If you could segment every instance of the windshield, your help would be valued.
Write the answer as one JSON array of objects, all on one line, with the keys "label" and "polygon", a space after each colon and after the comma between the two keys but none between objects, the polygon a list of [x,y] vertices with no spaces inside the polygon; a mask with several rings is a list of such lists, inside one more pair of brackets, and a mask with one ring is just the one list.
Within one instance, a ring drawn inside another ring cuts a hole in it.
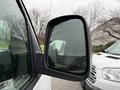
[{"label": "windshield", "polygon": [[105,50],[105,52],[113,54],[120,55],[120,41],[117,41],[117,42]]}]

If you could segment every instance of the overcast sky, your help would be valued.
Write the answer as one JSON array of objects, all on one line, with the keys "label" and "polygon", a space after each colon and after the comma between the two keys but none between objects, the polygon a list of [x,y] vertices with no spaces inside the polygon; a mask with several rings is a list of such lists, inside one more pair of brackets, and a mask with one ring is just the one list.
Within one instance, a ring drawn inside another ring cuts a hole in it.
[{"label": "overcast sky", "polygon": [[[48,11],[50,14],[51,18],[63,15],[70,14],[76,9],[77,9],[77,8],[82,6],[83,7],[87,7],[87,4],[90,2],[95,1],[97,0],[23,0],[26,4],[28,9],[36,8],[37,9],[44,11],[44,10],[48,10]],[[113,9],[111,8],[116,8],[120,6],[120,1],[118,0],[98,0],[103,2],[101,3],[106,7],[104,8],[109,8]],[[51,11],[50,8],[50,4],[51,6]],[[52,5],[51,3],[52,1]]]}]

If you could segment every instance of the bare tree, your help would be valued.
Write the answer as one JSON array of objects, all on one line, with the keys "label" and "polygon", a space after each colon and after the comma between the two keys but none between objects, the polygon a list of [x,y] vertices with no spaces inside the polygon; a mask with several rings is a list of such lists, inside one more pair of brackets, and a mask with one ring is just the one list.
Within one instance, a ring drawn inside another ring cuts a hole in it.
[{"label": "bare tree", "polygon": [[110,11],[109,16],[110,14],[111,18],[120,18],[120,9],[118,8],[111,10]]},{"label": "bare tree", "polygon": [[35,9],[33,9],[29,11],[30,16],[36,32],[38,34],[40,34],[41,31],[45,29],[46,25],[46,24],[48,21],[48,17],[47,12],[44,11],[43,13],[42,11]]},{"label": "bare tree", "polygon": [[[117,39],[120,39],[120,29],[119,31],[120,27],[120,9],[119,8],[113,9],[109,11],[109,14],[108,14],[111,19],[103,23],[106,25],[104,29],[103,30],[103,31],[108,33],[109,35],[110,36]],[[113,23],[109,23],[109,21],[113,21]],[[106,29],[108,28],[111,30]]]},{"label": "bare tree", "polygon": [[[104,32],[102,33],[107,33],[105,34],[104,35],[107,35],[111,37],[112,38],[116,39],[116,40],[120,39],[120,9],[118,8],[110,10],[108,12],[107,8],[106,10],[100,1],[94,1],[96,2],[91,2],[87,4],[89,5],[82,7],[84,6],[81,6],[76,10],[72,13],[75,14],[77,14],[83,16],[86,20],[91,31],[91,34],[92,38],[97,39],[99,38],[100,40],[100,38],[104,37],[104,39],[101,39],[101,41],[103,40],[104,42],[105,37],[102,35],[101,36],[97,34],[99,34],[100,34],[99,31]],[[98,33],[95,32],[94,34],[94,30],[97,30],[95,29],[99,29],[99,30]],[[101,29],[99,28],[100,26],[101,28]],[[108,39],[107,37],[106,41]]]},{"label": "bare tree", "polygon": [[15,17],[14,18],[9,16],[4,17],[6,18],[8,26],[8,29],[10,29],[10,35],[11,37],[15,37],[25,41],[26,43],[27,40],[27,36],[26,38],[27,33],[26,29],[27,25],[26,27],[26,23],[24,19],[25,18],[21,18]]},{"label": "bare tree", "polygon": [[4,41],[8,41],[8,39],[9,35],[8,37],[9,32],[7,22],[5,21],[0,20],[0,32],[1,36],[0,34],[0,40]]},{"label": "bare tree", "polygon": [[45,34],[45,30],[47,22],[48,22],[48,17],[49,19],[47,11],[45,12],[46,11],[43,12],[39,10],[35,9],[33,9],[30,11],[29,12],[32,22],[34,26],[35,31],[38,37],[40,43],[43,44],[45,40],[44,39],[45,35],[43,34]]},{"label": "bare tree", "polygon": [[96,24],[99,22],[99,18],[101,18],[104,10],[104,8],[101,3],[100,1],[95,1],[97,2],[91,2],[86,6],[88,7],[80,7],[75,11],[72,13],[77,14],[83,16],[86,20],[90,29],[95,28],[93,27],[97,25]]}]

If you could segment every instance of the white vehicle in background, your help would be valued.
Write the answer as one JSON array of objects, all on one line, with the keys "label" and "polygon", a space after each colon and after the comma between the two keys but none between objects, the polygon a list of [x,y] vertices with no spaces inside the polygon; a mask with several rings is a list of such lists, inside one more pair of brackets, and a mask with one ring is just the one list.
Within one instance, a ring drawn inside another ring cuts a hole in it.
[{"label": "white vehicle in background", "polygon": [[120,90],[120,41],[117,41],[117,42],[105,50],[105,52],[101,52],[93,55],[92,60],[92,66],[89,78],[85,81],[84,86],[85,90],[114,90],[112,89],[116,90]]}]

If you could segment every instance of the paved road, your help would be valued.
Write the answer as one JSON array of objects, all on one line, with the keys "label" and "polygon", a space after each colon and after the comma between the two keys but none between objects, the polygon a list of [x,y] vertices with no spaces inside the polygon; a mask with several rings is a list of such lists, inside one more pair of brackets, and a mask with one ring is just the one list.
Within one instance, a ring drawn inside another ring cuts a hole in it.
[{"label": "paved road", "polygon": [[52,87],[51,90],[82,90],[80,83],[81,82],[76,82],[64,80],[55,78],[52,78],[51,85],[52,83]]}]

